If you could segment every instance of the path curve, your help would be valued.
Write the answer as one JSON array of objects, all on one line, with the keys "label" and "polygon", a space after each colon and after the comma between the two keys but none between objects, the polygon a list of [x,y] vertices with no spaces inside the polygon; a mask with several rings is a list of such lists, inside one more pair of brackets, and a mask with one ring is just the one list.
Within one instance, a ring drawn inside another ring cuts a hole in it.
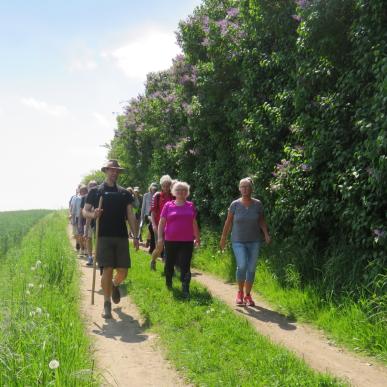
[{"label": "path curve", "polygon": [[336,376],[346,381],[352,386],[363,387],[387,387],[387,368],[377,364],[372,360],[358,356],[335,346],[319,331],[308,325],[292,322],[282,315],[272,310],[259,296],[255,295],[256,308],[239,307],[235,306],[236,285],[232,285],[203,272],[193,269],[192,274],[194,279],[206,287],[213,296],[220,299],[227,304],[238,314],[246,318],[258,332],[267,336],[274,342],[283,346],[294,352],[315,370]]},{"label": "path curve", "polygon": [[[161,386],[165,387],[188,386],[178,374],[176,370],[167,362],[157,344],[157,336],[145,330],[146,325],[134,303],[127,296],[123,297],[120,303],[112,308],[113,320],[106,320],[101,317],[103,306],[103,297],[100,285],[100,277],[97,271],[96,284],[95,304],[91,306],[92,267],[86,266],[86,260],[77,258],[81,272],[81,312],[87,332],[92,337],[93,355],[96,361],[97,372],[101,374],[102,386],[116,386],[120,387],[133,386]],[[75,241],[71,238],[71,242],[74,247]]]}]

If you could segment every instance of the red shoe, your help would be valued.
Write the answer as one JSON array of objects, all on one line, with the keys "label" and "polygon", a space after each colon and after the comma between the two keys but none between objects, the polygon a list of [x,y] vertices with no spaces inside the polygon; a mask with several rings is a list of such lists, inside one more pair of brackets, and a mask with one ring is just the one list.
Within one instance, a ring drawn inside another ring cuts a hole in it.
[{"label": "red shoe", "polygon": [[243,291],[238,291],[237,293],[236,300],[236,304],[239,305],[244,305],[244,295]]},{"label": "red shoe", "polygon": [[249,294],[250,295],[246,295],[244,298],[244,302],[246,305],[247,306],[253,306],[251,307],[255,306],[255,304],[253,300],[252,299],[251,295]]}]

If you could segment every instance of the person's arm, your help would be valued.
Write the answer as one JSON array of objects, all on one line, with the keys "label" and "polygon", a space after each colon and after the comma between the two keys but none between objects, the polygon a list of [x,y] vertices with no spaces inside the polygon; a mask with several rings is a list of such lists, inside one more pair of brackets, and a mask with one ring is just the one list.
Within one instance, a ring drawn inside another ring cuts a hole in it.
[{"label": "person's arm", "polygon": [[263,212],[259,217],[259,225],[264,234],[265,241],[268,245],[271,241],[271,238],[268,231],[268,227],[266,222],[265,219]]},{"label": "person's arm", "polygon": [[196,218],[193,221],[193,227],[195,242],[196,247],[199,247],[200,245],[200,233],[198,224]]},{"label": "person's arm", "polygon": [[103,210],[101,209],[96,208],[94,209],[91,203],[86,203],[82,211],[83,216],[87,219],[96,219],[102,215]]},{"label": "person's arm", "polygon": [[220,246],[221,250],[224,250],[225,248],[226,243],[227,239],[232,227],[233,219],[234,216],[232,212],[230,211],[228,211],[228,213],[224,226],[220,242]]},{"label": "person's arm", "polygon": [[141,213],[140,217],[141,221],[144,221],[145,217],[145,213],[146,207],[145,209],[146,205],[147,205],[149,192],[145,194],[144,195],[141,208]]},{"label": "person's arm", "polygon": [[164,243],[164,233],[166,221],[166,219],[165,217],[161,217],[159,223],[157,231],[158,238],[157,239],[157,244],[156,248],[159,254],[160,254],[163,249]]},{"label": "person's arm", "polygon": [[137,228],[137,224],[135,216],[133,212],[133,209],[131,204],[128,204],[127,207],[127,219],[132,233],[135,237],[133,239],[133,244],[136,250],[140,249],[139,248],[139,238],[136,236],[138,232]]}]

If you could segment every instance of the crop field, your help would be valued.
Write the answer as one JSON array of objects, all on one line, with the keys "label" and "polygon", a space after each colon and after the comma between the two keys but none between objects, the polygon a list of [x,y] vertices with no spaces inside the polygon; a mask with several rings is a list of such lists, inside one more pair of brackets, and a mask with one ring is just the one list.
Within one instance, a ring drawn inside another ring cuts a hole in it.
[{"label": "crop field", "polygon": [[[63,386],[94,385],[93,363],[89,354],[89,342],[85,335],[83,324],[79,317],[78,292],[78,276],[74,256],[65,233],[67,222],[64,213],[54,212],[39,221],[27,234],[20,245],[11,247],[3,258],[0,276],[0,304],[2,309],[0,315],[0,386],[50,385]],[[14,221],[12,226],[18,238],[9,237],[7,243],[14,242],[20,237],[25,229],[45,213],[18,212],[14,218],[8,214],[8,224],[3,217],[2,228],[10,224],[10,220]]]},{"label": "crop field", "polygon": [[16,211],[0,212],[0,258],[5,254],[8,249],[18,243],[25,234],[31,227],[35,223],[41,218],[46,215],[51,211],[48,210],[29,210],[25,211]]}]

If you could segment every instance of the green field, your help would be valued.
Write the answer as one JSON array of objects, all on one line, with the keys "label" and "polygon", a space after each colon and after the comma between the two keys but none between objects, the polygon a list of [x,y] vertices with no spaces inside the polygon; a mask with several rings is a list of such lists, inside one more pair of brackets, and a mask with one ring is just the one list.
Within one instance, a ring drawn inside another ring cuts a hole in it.
[{"label": "green field", "polygon": [[[66,234],[67,220],[64,213],[56,212],[40,220],[27,234],[20,245],[11,246],[3,260],[0,275],[0,303],[1,307],[0,320],[0,386],[11,386],[53,385],[58,386],[87,386],[96,384],[93,368],[93,360],[89,351],[89,341],[84,332],[84,327],[79,315],[79,298],[78,273],[75,259]],[[9,219],[14,220],[15,235],[21,235],[27,224],[32,224],[30,212],[15,212]],[[17,240],[11,236],[7,240]]]},{"label": "green field", "polygon": [[46,215],[51,211],[47,210],[27,210],[25,211],[16,211],[0,212],[0,258],[4,255],[9,248],[17,244],[34,223],[35,223],[41,218]]}]

